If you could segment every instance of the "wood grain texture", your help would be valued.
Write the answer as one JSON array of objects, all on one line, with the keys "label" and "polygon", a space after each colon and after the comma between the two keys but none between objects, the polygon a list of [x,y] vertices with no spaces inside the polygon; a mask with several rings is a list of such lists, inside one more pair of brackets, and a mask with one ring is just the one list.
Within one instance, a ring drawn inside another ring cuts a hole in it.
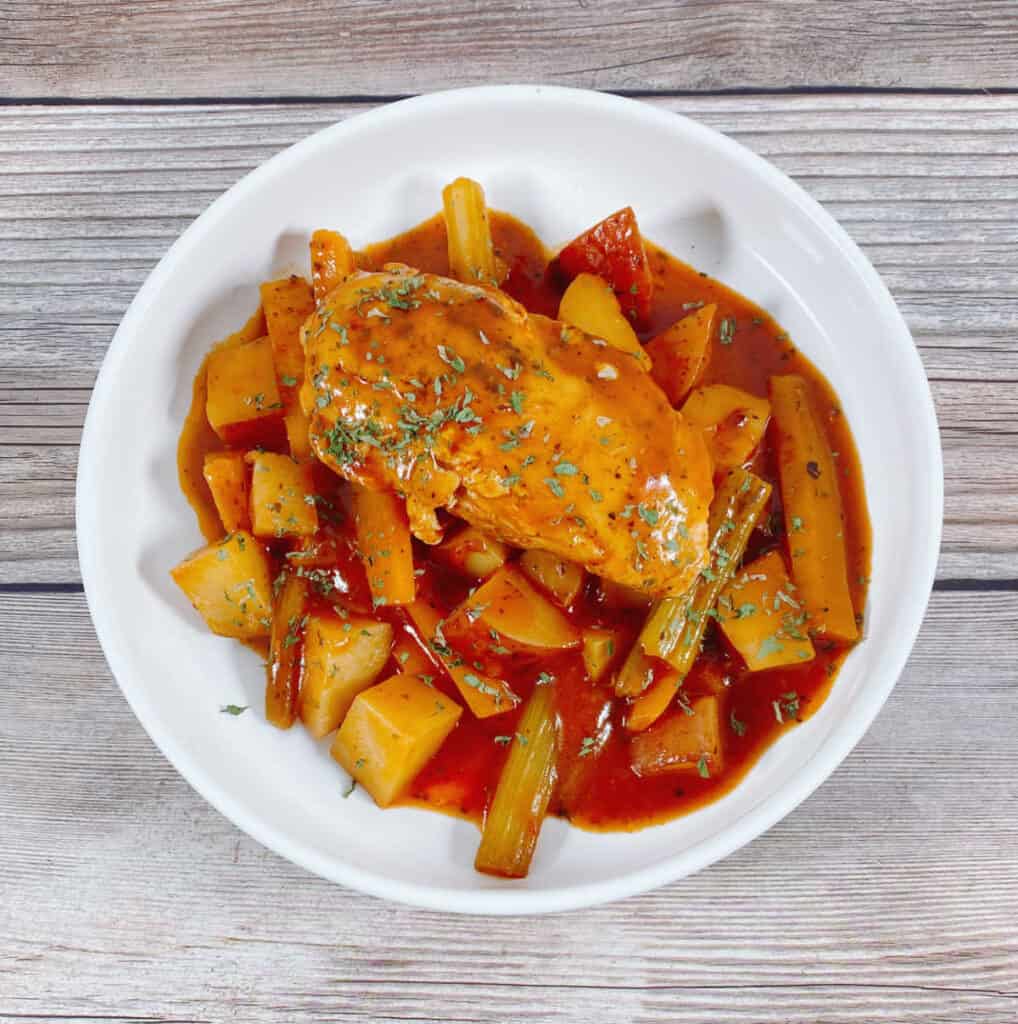
[{"label": "wood grain texture", "polygon": [[[1012,0],[691,0],[639,3],[634,0],[351,0],[341,5],[260,0],[8,0],[0,8],[0,656],[8,684],[0,689],[0,1023],[369,1022],[438,1021],[629,1024],[1000,1024],[1018,1019],[1018,732],[1013,728],[1018,659],[1018,20]],[[752,845],[694,878],[609,907],[530,921],[446,917],[374,901],[312,877],[249,840],[194,793],[146,737],[105,668],[78,584],[72,508],[78,439],[93,381],[116,325],[144,278],[180,232],[242,174],[302,136],[393,95],[513,79],[629,91],[727,132],[792,175],[845,225],[887,281],[915,336],[934,391],[944,443],[948,512],[938,586],[906,674],[868,735],[817,795]]]},{"label": "wood grain texture", "polygon": [[1014,816],[1018,752],[1012,712],[1018,664],[1001,636],[1018,634],[1018,594],[937,594],[905,675],[865,740],[818,793],[768,834],[710,870],[659,891],[607,907],[531,921],[461,918],[399,908],[324,883],[262,849],[204,803],[152,747],[104,668],[81,595],[0,595],[8,679],[32,679],[32,686],[0,688],[0,821],[0,1020],[242,1021],[352,1021],[704,1022],[1000,1024],[1018,1017],[1018,824]]},{"label": "wood grain texture", "polygon": [[173,3],[6,0],[0,22],[0,65],[9,71],[3,91],[16,97],[387,96],[496,81],[545,81],[591,88],[643,91],[761,89],[814,87],[955,88],[1018,87],[1018,24],[1010,0],[844,0],[820,5],[806,0],[656,0],[496,0],[492,2],[351,0],[339,6],[302,0],[281,4],[258,0],[178,0]]},{"label": "wood grain texture", "polygon": [[[176,236],[215,198],[248,170],[297,139],[367,105],[325,104],[149,107],[0,107],[0,583],[77,581],[72,525],[74,455],[91,385],[114,328],[145,277]],[[880,270],[913,330],[933,387],[942,429],[947,473],[947,505],[941,579],[1018,579],[1018,266],[1014,258],[1018,230],[1018,97],[809,97],[663,98],[654,103],[696,117],[742,141],[796,178],[842,222]]]}]

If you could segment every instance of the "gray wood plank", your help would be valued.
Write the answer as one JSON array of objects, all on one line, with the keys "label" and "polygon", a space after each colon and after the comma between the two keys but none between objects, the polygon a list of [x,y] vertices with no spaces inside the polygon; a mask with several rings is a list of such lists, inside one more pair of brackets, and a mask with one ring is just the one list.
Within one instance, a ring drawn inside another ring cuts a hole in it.
[{"label": "gray wood plank", "polygon": [[457,918],[399,908],[323,883],[267,852],[208,807],[157,752],[134,719],[104,667],[81,595],[0,595],[7,677],[28,682],[0,690],[0,1020],[278,1021],[473,1021],[724,1022],[998,1024],[1018,1016],[1018,825],[1013,814],[1018,748],[1011,707],[1018,680],[1018,594],[937,593],[907,671],[871,731],[831,780],[789,818],[738,854],[693,878],[613,906],[533,921]]},{"label": "gray wood plank", "polygon": [[[0,107],[0,583],[77,581],[72,521],[74,457],[88,393],[115,326],[144,278],[179,232],[240,175],[299,137],[367,107],[357,103],[140,107]],[[947,503],[941,578],[1018,579],[1018,448],[1014,442],[1018,369],[1018,267],[1013,257],[1018,233],[1018,97],[773,96],[660,99],[652,101],[724,130],[785,169],[828,207],[860,243],[887,281],[912,328],[933,385],[945,444]]]},{"label": "gray wood plank", "polygon": [[461,3],[450,0],[354,0],[337,8],[305,1],[281,5],[258,0],[180,0],[171,4],[126,0],[117,3],[7,0],[0,25],[0,78],[4,93],[17,97],[342,96],[399,94],[496,81],[543,81],[602,89],[650,91],[841,87],[904,88],[1018,87],[1018,23],[1009,0],[973,0],[963,6],[952,0],[846,0],[822,5],[800,0],[731,0],[640,3],[636,0]]}]

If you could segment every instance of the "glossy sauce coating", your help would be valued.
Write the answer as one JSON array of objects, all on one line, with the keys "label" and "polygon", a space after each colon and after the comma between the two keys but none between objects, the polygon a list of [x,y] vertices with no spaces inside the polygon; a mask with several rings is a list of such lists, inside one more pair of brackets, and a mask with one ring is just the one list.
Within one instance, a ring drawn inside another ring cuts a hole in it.
[{"label": "glossy sauce coating", "polygon": [[[574,650],[551,658],[507,660],[505,678],[524,700],[542,672],[553,674],[562,729],[559,787],[551,809],[584,828],[624,830],[675,817],[711,801],[734,787],[758,758],[784,731],[813,714],[823,703],[847,648],[819,639],[816,658],[806,664],[750,674],[713,625],[708,628],[704,648],[683,688],[688,697],[716,693],[722,701],[725,768],[717,777],[703,778],[695,772],[639,778],[630,770],[629,739],[622,725],[623,711],[607,683],[595,687],[586,679],[580,654]],[[702,384],[723,382],[765,397],[770,375],[796,373],[807,379],[838,465],[850,583],[855,609],[864,607],[871,541],[861,473],[849,428],[829,385],[766,313],[731,290],[647,243],[655,290],[648,339],[700,303],[718,303],[718,318],[734,320],[731,345],[714,344]],[[481,720],[465,713],[442,748],[416,779],[406,800],[480,821],[496,784],[506,755],[505,738],[513,734],[519,710]],[[532,312],[555,316],[562,287],[547,272],[548,254],[531,230],[513,218],[492,210],[491,225],[497,255],[509,269],[503,288]],[[402,235],[358,253],[358,266],[374,271],[387,262],[400,262],[437,275],[448,271],[444,221],[438,216]],[[182,485],[209,539],[221,533],[199,468],[205,451],[223,447],[211,432],[197,424],[204,419],[200,372],[192,411],[181,439],[179,454]],[[341,488],[335,489],[333,522],[328,527],[346,553],[341,569],[331,569],[318,601],[341,600],[352,608],[371,609],[363,572],[353,552],[349,521],[343,518]],[[623,631],[619,654],[628,650],[644,618],[643,610],[607,606],[595,580],[591,578],[568,613],[577,626],[601,625]],[[415,563],[424,570],[418,586],[439,608],[449,611],[467,595],[471,583],[436,563],[428,546],[415,542]],[[776,487],[770,515],[755,531],[745,560],[787,546]],[[750,468],[765,479],[777,481],[769,433]],[[398,609],[378,609],[375,613],[415,639],[413,629]],[[433,684],[458,701],[456,690],[436,665]],[[604,743],[597,756],[584,756],[585,739],[596,735]],[[259,330],[254,320],[244,337]],[[421,655],[435,663],[422,644]]]},{"label": "glossy sauce coating", "polygon": [[346,477],[374,490],[394,490],[406,496],[412,531],[431,544],[442,536],[434,510],[442,508],[516,547],[542,547],[599,575],[652,594],[682,594],[702,568],[707,544],[707,510],[712,491],[710,465],[700,433],[675,414],[656,385],[632,357],[583,332],[527,312],[500,292],[402,269],[352,276],[326,297],[305,331],[312,443],[319,458]]}]

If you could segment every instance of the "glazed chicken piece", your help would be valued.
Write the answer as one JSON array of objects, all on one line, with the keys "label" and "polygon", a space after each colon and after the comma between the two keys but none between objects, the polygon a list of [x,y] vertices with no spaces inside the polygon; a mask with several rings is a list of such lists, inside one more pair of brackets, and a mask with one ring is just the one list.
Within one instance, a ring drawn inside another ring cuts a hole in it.
[{"label": "glazed chicken piece", "polygon": [[658,595],[683,593],[706,562],[708,505],[712,496],[711,466],[699,433],[691,429],[636,360],[575,328],[532,314],[502,292],[389,264],[382,272],[354,274],[326,296],[305,326],[306,378],[302,393],[316,456],[347,478],[367,488],[395,490],[405,496],[412,532],[428,544],[442,539],[436,510],[441,508],[511,544],[550,551],[608,579]]}]

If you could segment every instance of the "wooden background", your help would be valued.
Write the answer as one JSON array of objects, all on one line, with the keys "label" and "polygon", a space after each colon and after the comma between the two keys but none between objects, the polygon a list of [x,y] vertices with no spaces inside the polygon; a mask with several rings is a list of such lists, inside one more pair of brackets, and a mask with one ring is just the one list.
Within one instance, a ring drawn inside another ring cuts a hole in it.
[{"label": "wooden background", "polygon": [[[309,1021],[858,1022],[1004,1022],[1018,1020],[1018,263],[1018,5],[1012,2],[777,2],[419,1],[415,3],[197,0],[102,3],[2,0],[0,25],[0,666],[0,1021],[129,1022]],[[947,500],[943,553],[929,615],[907,671],[872,730],[831,780],[782,824],[722,864],[658,892],[594,910],[531,920],[454,918],[387,905],[315,879],[251,842],[195,795],[146,738],[110,677],[87,616],[74,549],[73,495],[77,445],[91,386],[109,340],[130,299],[170,243],[217,195],[262,160],[315,129],[397,96],[455,85],[514,80],[571,84],[626,92],[726,131],[794,176],[844,224],[883,274],[915,334],[936,398],[945,449]]]}]

